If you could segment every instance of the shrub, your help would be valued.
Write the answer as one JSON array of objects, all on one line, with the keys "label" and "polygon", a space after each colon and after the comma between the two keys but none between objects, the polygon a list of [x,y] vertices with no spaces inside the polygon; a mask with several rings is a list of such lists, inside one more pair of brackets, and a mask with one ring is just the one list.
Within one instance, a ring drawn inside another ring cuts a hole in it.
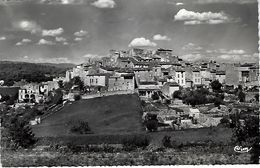
[{"label": "shrub", "polygon": [[238,92],[238,97],[240,102],[244,102],[245,100],[245,93],[241,91]]},{"label": "shrub", "polygon": [[254,94],[256,95],[254,96],[256,101],[259,102],[259,93],[256,93],[258,94]]},{"label": "shrub", "polygon": [[84,121],[80,121],[81,120],[77,121],[73,122],[75,121],[73,121],[68,124],[71,125],[70,130],[72,133],[87,134],[92,133],[90,128],[88,124],[88,122]]},{"label": "shrub", "polygon": [[173,98],[183,99],[182,98],[182,94],[181,90],[178,90],[173,93]]},{"label": "shrub", "polygon": [[151,96],[153,100],[159,100],[159,96],[158,93],[154,92],[156,93],[152,94],[152,96]]},{"label": "shrub", "polygon": [[143,137],[136,136],[132,137],[126,138],[122,140],[123,150],[127,151],[131,151],[136,149],[139,148],[145,149],[149,144],[150,143],[150,139],[149,138],[145,136],[146,137]]},{"label": "shrub", "polygon": [[77,101],[81,99],[81,96],[77,94],[75,95],[74,96],[74,100]]},{"label": "shrub", "polygon": [[222,103],[222,102],[221,98],[217,97],[214,99],[214,103],[215,107],[219,107]]},{"label": "shrub", "polygon": [[157,131],[158,127],[158,121],[156,120],[150,120],[146,121],[146,125],[145,123],[147,129],[150,131]]},{"label": "shrub", "polygon": [[162,140],[162,142],[163,146],[167,148],[171,148],[172,147],[171,140],[171,136],[169,136],[165,135]]},{"label": "shrub", "polygon": [[223,117],[220,121],[220,123],[226,126],[230,124],[229,119],[227,117]]}]

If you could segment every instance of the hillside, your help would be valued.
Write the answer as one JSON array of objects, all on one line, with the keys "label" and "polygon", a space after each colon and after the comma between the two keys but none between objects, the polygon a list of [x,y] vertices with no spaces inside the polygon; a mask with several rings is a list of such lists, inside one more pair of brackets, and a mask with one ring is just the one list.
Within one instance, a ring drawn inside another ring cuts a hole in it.
[{"label": "hillside", "polygon": [[91,129],[95,134],[107,134],[130,133],[136,133],[140,132],[143,128],[141,122],[141,108],[140,101],[137,95],[117,95],[115,96],[111,96],[105,97],[86,100],[82,100],[65,105],[63,109],[56,113],[43,120],[41,124],[33,126],[33,130],[36,136],[42,137],[43,136],[61,136],[74,135],[69,132],[69,126],[66,124],[71,121],[83,120],[88,122]]},{"label": "hillside", "polygon": [[4,80],[5,81],[5,85],[13,85],[14,81],[21,81],[19,80],[24,79],[30,82],[39,82],[51,80],[55,76],[65,76],[65,71],[73,66],[70,64],[60,64],[62,65],[56,64],[38,64],[22,62],[1,61],[0,62],[0,80]]}]

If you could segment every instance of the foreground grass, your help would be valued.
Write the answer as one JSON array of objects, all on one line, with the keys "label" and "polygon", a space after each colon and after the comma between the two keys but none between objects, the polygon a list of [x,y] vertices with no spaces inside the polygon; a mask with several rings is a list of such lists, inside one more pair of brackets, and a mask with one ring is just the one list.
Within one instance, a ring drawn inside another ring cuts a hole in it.
[{"label": "foreground grass", "polygon": [[180,165],[221,164],[246,164],[250,163],[250,154],[246,153],[242,154],[235,153],[230,149],[233,147],[225,147],[212,147],[208,148],[202,147],[188,147],[181,150],[175,149],[167,149],[164,151],[152,152],[147,150],[143,150],[130,152],[104,153],[105,152],[86,152],[74,154],[72,153],[47,152],[39,151],[26,151],[22,150],[15,152],[11,151],[7,151],[3,152],[2,159],[2,165],[6,167],[15,166],[100,166],[133,165]]}]

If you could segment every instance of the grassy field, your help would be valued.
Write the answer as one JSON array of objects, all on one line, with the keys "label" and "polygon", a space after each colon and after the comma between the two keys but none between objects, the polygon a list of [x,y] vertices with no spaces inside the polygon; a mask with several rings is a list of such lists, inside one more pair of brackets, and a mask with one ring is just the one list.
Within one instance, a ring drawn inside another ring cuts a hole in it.
[{"label": "grassy field", "polygon": [[122,152],[109,153],[99,152],[68,153],[63,153],[52,151],[38,151],[26,150],[28,151],[20,150],[15,152],[11,151],[5,151],[1,158],[2,166],[21,166],[25,167],[30,166],[105,166],[128,165],[194,165],[201,165],[224,164],[250,164],[250,153],[244,153],[242,154],[236,153],[232,150],[226,149],[222,147],[214,147],[209,149],[204,147],[189,147],[187,148],[183,148],[181,151],[173,149],[166,149],[166,151],[151,152],[146,150],[144,151]]},{"label": "grassy field", "polygon": [[70,129],[68,125],[69,121],[75,121],[80,120],[88,122],[92,132],[95,134],[108,134],[131,133],[137,133],[142,132],[143,128],[141,121],[141,106],[140,101],[137,95],[118,95],[114,96],[111,96],[86,100],[82,100],[74,102],[70,104],[65,105],[59,112],[55,113],[44,120],[39,125],[33,126],[33,131],[37,137],[42,137],[49,136],[47,137],[58,136],[65,136],[74,135],[68,130]]},{"label": "grassy field", "polygon": [[191,129],[175,131],[165,131],[161,132],[149,133],[147,134],[151,137],[151,141],[150,143],[157,146],[161,146],[162,140],[165,135],[170,136],[172,141],[177,145],[184,144],[190,144],[195,143],[193,144],[208,143],[212,143],[220,145],[227,145],[231,143],[232,129],[219,126],[218,127],[206,128],[195,129]]}]

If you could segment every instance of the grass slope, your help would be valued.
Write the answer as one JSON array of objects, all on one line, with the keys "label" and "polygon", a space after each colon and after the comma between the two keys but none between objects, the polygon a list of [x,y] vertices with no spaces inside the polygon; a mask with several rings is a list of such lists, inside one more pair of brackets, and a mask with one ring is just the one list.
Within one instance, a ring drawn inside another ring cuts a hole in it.
[{"label": "grass slope", "polygon": [[86,100],[82,100],[74,102],[70,105],[68,104],[60,111],[54,114],[42,121],[42,123],[33,127],[33,130],[36,136],[40,137],[47,136],[68,136],[73,134],[69,132],[69,127],[67,123],[72,120],[80,120],[87,121],[92,131],[96,134],[110,134],[131,133],[135,133],[139,132],[143,129],[141,122],[141,108],[140,101],[137,95],[118,95],[112,96],[105,97]]}]

